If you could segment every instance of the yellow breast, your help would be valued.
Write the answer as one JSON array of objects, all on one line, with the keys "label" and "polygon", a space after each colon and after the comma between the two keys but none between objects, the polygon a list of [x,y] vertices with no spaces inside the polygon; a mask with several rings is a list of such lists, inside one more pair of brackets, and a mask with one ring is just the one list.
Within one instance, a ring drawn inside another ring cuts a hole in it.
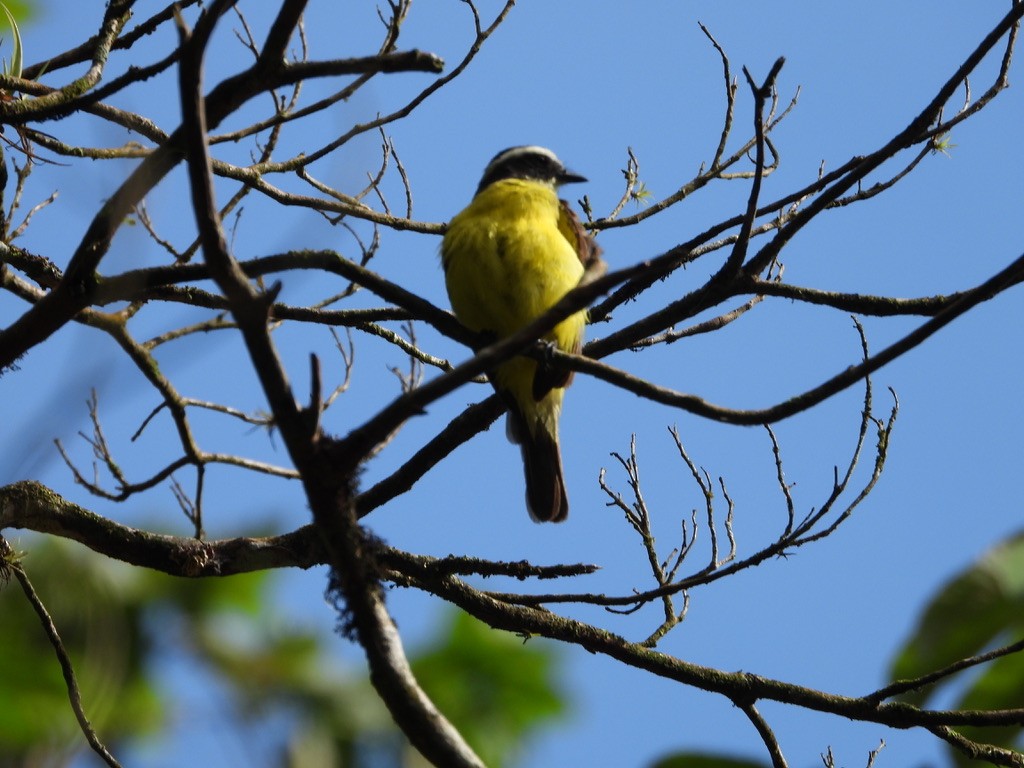
[{"label": "yellow breast", "polygon": [[[454,312],[463,324],[474,330],[491,332],[500,337],[509,335],[545,311],[578,284],[584,270],[576,251],[559,228],[560,204],[556,193],[550,186],[532,181],[508,179],[490,185],[476,196],[469,206],[451,221],[442,245],[442,256],[447,286]],[[586,315],[582,312],[562,322],[547,338],[568,351],[579,343]]]}]

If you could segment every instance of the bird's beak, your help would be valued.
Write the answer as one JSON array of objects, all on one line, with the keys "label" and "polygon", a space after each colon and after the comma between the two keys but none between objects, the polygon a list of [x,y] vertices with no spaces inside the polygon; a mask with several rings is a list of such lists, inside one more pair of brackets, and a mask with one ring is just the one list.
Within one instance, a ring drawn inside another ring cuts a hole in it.
[{"label": "bird's beak", "polygon": [[560,174],[556,180],[557,184],[560,185],[572,183],[588,182],[587,178],[567,170],[565,170]]}]

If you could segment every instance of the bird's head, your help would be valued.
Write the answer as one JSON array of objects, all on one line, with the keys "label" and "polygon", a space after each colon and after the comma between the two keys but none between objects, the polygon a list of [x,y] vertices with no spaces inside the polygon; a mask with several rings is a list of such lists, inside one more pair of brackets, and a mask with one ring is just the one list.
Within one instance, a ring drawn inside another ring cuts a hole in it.
[{"label": "bird's head", "polygon": [[551,150],[538,146],[518,146],[506,149],[496,155],[486,167],[477,190],[478,193],[494,182],[506,179],[525,179],[547,184],[555,188],[563,184],[582,182],[588,180],[582,176],[569,171]]}]

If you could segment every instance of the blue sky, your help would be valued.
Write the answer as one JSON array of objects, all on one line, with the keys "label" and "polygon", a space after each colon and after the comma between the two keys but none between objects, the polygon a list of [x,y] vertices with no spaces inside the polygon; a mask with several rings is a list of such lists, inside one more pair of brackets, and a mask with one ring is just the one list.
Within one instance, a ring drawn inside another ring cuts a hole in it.
[{"label": "blue sky", "polygon": [[[627,146],[637,153],[643,180],[658,199],[692,176],[717,145],[724,107],[721,61],[696,24],[704,23],[725,49],[740,80],[732,148],[751,131],[751,101],[739,70],[745,64],[759,81],[779,55],[787,58],[777,83],[784,104],[800,89],[798,105],[773,134],[783,165],[764,182],[766,200],[786,194],[856,154],[868,153],[905,126],[1001,16],[1009,4],[776,3],[768,11],[737,2],[521,2],[465,73],[388,131],[412,181],[415,219],[443,222],[467,203],[486,160],[503,147],[530,142],[549,146],[590,182],[568,192],[587,196],[600,216],[621,196]],[[835,535],[794,555],[694,593],[688,617],[660,646],[666,653],[729,670],[741,669],[838,693],[857,694],[878,687],[924,600],[960,569],[1020,526],[1021,329],[1019,288],[977,309],[875,376],[877,406],[884,414],[891,385],[902,403],[886,472],[875,492]],[[625,478],[608,452],[625,453],[635,432],[645,487],[666,552],[682,517],[701,504],[666,430],[676,424],[693,459],[729,484],[741,554],[767,544],[784,515],[765,431],[718,425],[652,405],[581,376],[568,393],[562,430],[572,515],[563,526],[535,526],[525,515],[518,455],[496,427],[460,449],[407,494],[374,513],[367,523],[392,544],[416,552],[603,565],[602,573],[575,589],[620,593],[650,585],[640,544],[597,487],[598,470],[625,492]],[[822,288],[903,296],[948,292],[979,282],[1019,255],[1024,163],[1018,145],[1024,110],[1020,89],[1013,87],[953,134],[950,156],[930,155],[910,177],[879,198],[825,215],[802,232],[783,254],[788,282]],[[641,766],[670,749],[706,749],[759,757],[764,751],[753,728],[727,700],[657,680],[606,659],[565,648],[565,683],[577,707],[573,718],[531,745],[523,764],[543,768],[572,764]],[[820,382],[858,360],[858,340],[847,315],[768,301],[726,330],[639,355],[622,352],[608,362],[723,405],[761,408]],[[110,431],[124,442],[152,404],[110,344],[86,329],[68,328],[3,381],[0,421],[24,428],[56,398],[80,401],[97,385]],[[860,766],[881,738],[888,744],[877,765],[934,765],[939,753],[932,738],[764,704],[792,766],[814,766],[830,744],[841,765]],[[853,445],[862,393],[857,387],[776,427],[799,511],[820,505]],[[612,268],[656,255],[743,207],[748,181],[715,184],[642,225],[599,236]],[[99,169],[85,179],[48,168],[35,188],[42,197],[59,186],[62,204],[41,214],[22,244],[63,264],[98,200],[117,185],[118,175]],[[207,531],[212,536],[233,532],[255,516],[291,527],[305,522],[305,506],[292,483],[244,480],[228,469],[209,480]],[[195,397],[233,396],[245,408],[262,405],[234,342],[214,339],[167,350],[161,365]],[[308,210],[275,210],[252,200],[233,243],[240,258],[302,247],[334,247],[351,256],[352,240]],[[412,8],[400,46],[435,51],[453,67],[472,36],[468,9],[454,0],[422,0]],[[434,238],[385,232],[374,269],[447,307]],[[377,32],[372,3],[343,16],[333,3],[312,3],[308,29],[313,58],[369,53]],[[326,426],[340,433],[398,392],[386,366],[404,364],[396,350],[362,342],[351,395],[360,408],[335,407]],[[24,32],[28,62],[65,48],[96,21],[90,4],[53,1]],[[330,133],[394,108],[432,76],[387,75],[319,121],[317,131]],[[364,476],[367,485],[386,475],[463,407],[486,394],[479,386],[454,393],[408,426]],[[379,140],[371,135],[313,167],[313,175],[337,185],[359,184],[376,162]],[[288,573],[281,593],[299,619],[329,629],[334,619],[321,600],[323,573]],[[149,207],[164,234],[182,244],[193,228],[176,206],[184,187],[179,173],[155,190]],[[298,390],[303,392],[309,351],[330,355],[329,336],[300,327],[278,335]],[[81,501],[44,444],[4,467],[3,483],[43,470],[41,479]],[[390,602],[412,645],[429,633],[436,615],[435,601],[399,591]],[[105,269],[160,262],[162,256],[138,229],[120,234]],[[172,80],[164,77],[123,107],[177,120]],[[639,640],[658,623],[656,609],[626,619],[583,610],[572,613]],[[665,300],[698,286],[718,264],[713,258],[673,277],[645,301]],[[87,502],[122,521],[175,513],[171,498],[156,493],[125,510]],[[913,321],[865,320],[871,346],[877,350],[915,325]],[[155,466],[169,428],[156,425],[142,454],[125,460],[141,474]],[[68,440],[87,424],[84,406],[53,422],[53,430]],[[127,137],[95,123],[81,127],[86,144],[118,144]],[[422,328],[428,350],[460,361],[468,353]],[[996,64],[990,59],[971,83],[975,96],[987,88]],[[212,436],[209,445],[248,446],[242,432]],[[301,276],[286,282],[285,300],[314,287]],[[644,303],[619,310],[616,325],[652,308]],[[296,133],[286,146],[308,146],[324,136]],[[243,372],[227,377],[210,372],[233,360]],[[393,177],[384,188],[397,208],[402,192]],[[6,322],[18,305],[0,296],[0,317]],[[501,4],[480,0],[485,24]],[[68,360],[55,372],[47,354]]]}]

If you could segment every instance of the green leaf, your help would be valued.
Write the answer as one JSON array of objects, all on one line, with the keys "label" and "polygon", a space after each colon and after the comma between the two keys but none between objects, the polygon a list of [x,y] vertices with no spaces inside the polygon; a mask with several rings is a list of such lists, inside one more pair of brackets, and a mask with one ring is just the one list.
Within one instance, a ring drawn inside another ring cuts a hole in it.
[{"label": "green leaf", "polygon": [[7,18],[9,25],[12,30],[14,42],[11,57],[11,64],[6,70],[5,74],[20,78],[22,73],[23,63],[23,50],[19,27],[14,14],[5,2],[0,2],[0,6]]},{"label": "green leaf", "polygon": [[[893,663],[891,676],[894,681],[917,678],[984,651],[1018,640],[1024,630],[1024,533],[1019,533],[990,550],[975,564],[956,576],[929,603],[919,621],[916,629]],[[1021,707],[1024,688],[1024,655],[1015,654],[1002,657],[985,665],[953,676],[943,681],[943,686],[954,680],[968,681],[956,707],[966,709],[1001,709]],[[968,738],[1005,747],[1017,747],[1022,728],[1014,726],[1004,728],[958,729]],[[926,703],[942,686],[938,685],[909,692],[899,698],[920,705]],[[978,765],[952,749],[948,753],[953,764],[960,766]]]},{"label": "green leaf", "polygon": [[[1014,536],[986,553],[976,564],[957,575],[932,600],[926,608],[909,640],[899,652],[891,668],[891,680],[913,679],[947,666],[956,661],[1012,639],[1024,628],[1024,533]],[[905,694],[902,699],[918,704],[927,700],[937,690],[933,687]]]}]

